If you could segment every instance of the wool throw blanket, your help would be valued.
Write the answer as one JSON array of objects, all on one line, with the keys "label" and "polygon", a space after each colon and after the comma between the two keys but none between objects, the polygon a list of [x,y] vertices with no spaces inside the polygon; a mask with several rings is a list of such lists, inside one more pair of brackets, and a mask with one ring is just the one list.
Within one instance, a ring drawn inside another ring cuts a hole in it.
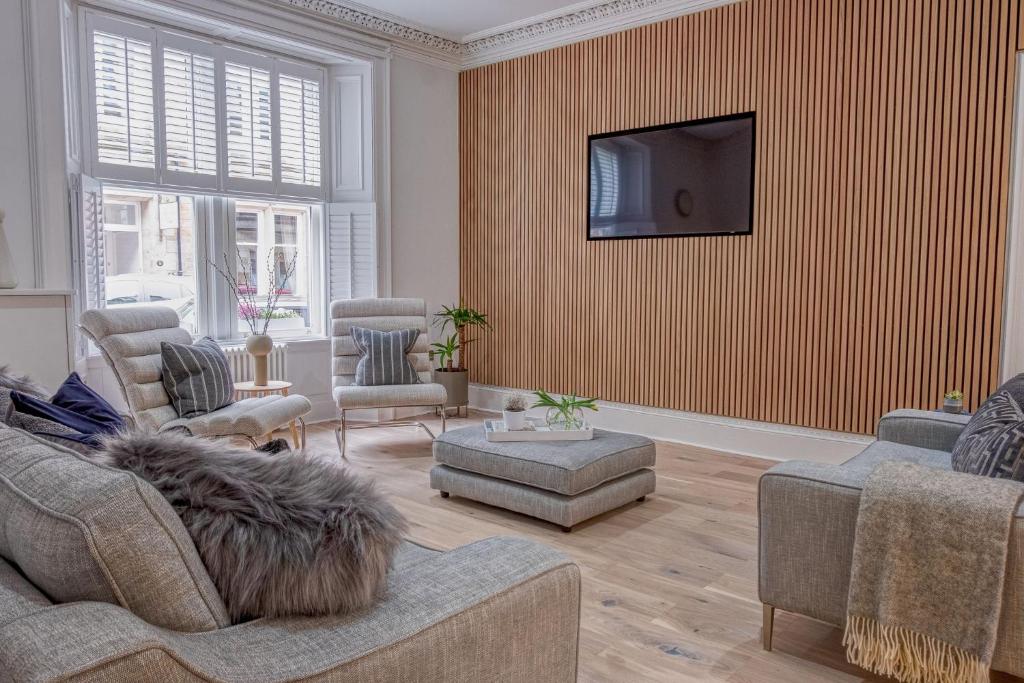
[{"label": "wool throw blanket", "polygon": [[875,673],[912,683],[987,683],[998,631],[1011,525],[1024,485],[1016,482],[929,468],[910,463],[883,463],[870,474],[862,493],[856,530],[844,644],[849,661]]}]

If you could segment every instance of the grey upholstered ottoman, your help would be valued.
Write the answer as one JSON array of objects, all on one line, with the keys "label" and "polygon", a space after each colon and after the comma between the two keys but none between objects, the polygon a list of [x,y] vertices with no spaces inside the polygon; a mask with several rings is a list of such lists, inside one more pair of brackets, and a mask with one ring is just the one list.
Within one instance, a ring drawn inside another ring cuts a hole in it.
[{"label": "grey upholstered ottoman", "polygon": [[584,441],[518,442],[488,442],[482,426],[473,426],[447,432],[436,437],[432,452],[438,464],[430,472],[431,487],[440,491],[443,497],[453,494],[553,522],[568,531],[577,523],[635,500],[640,501],[655,490],[655,444],[643,436],[595,430],[593,439]]}]

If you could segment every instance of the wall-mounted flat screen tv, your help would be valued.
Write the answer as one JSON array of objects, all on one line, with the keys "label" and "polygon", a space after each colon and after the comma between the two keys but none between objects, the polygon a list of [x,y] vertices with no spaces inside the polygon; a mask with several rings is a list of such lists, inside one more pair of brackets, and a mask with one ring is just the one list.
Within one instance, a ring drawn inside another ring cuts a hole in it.
[{"label": "wall-mounted flat screen tv", "polygon": [[611,239],[751,234],[753,225],[755,113],[746,113],[590,136],[588,140],[589,190],[588,240]]}]

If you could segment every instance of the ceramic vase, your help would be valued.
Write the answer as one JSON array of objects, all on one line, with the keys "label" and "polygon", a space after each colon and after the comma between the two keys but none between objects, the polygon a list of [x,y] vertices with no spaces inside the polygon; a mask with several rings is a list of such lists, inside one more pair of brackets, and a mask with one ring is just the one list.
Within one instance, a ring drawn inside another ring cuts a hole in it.
[{"label": "ceramic vase", "polygon": [[0,289],[11,289],[16,288],[18,283],[4,228],[4,211],[0,209]]},{"label": "ceramic vase", "polygon": [[267,386],[268,382],[268,357],[273,348],[273,343],[272,338],[268,335],[261,335],[251,334],[246,338],[245,345],[248,352],[253,357],[254,373],[254,384],[258,386]]},{"label": "ceramic vase", "polygon": [[524,410],[515,411],[503,410],[503,420],[506,427],[509,431],[520,431],[526,428],[526,411]]}]

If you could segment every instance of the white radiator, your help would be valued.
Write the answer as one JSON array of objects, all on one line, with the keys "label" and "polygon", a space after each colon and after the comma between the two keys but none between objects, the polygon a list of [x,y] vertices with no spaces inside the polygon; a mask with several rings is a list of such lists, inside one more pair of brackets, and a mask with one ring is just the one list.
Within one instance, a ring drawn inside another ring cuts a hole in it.
[{"label": "white radiator", "polygon": [[[237,382],[252,381],[254,376],[253,361],[251,356],[246,350],[244,346],[237,346],[233,347],[227,347],[223,349],[228,359],[233,381]],[[284,381],[287,377],[286,367],[287,351],[287,344],[281,343],[275,343],[271,352],[268,357],[268,379]]]}]

